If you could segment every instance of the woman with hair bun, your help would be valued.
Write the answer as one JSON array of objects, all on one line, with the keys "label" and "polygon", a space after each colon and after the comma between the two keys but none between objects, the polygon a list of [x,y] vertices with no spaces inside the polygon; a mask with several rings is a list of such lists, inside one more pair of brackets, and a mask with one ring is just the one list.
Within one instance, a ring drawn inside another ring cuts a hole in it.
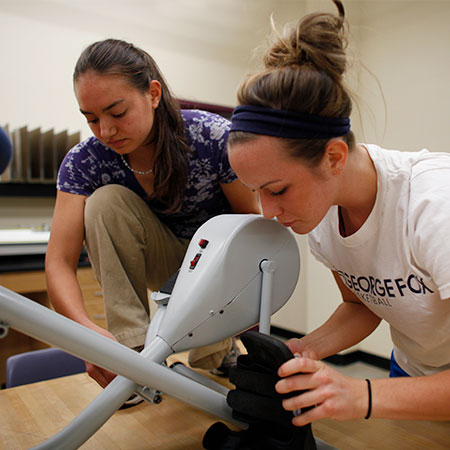
[{"label": "woman with hair bun", "polygon": [[[55,310],[87,327],[136,350],[142,349],[150,318],[147,289],[158,290],[179,268],[190,240],[197,228],[213,216],[229,213],[260,213],[256,196],[238,180],[228,162],[226,144],[230,123],[222,117],[205,111],[191,110],[181,111],[178,103],[171,93],[156,63],[149,54],[129,43],[120,40],[108,39],[89,45],[79,57],[73,74],[74,88],[80,111],[85,117],[94,135],[70,150],[61,165],[57,182],[58,191],[46,261],[48,291]],[[77,264],[84,240],[96,276],[102,286],[108,330],[98,327],[88,316],[76,275]],[[206,369],[226,369],[235,360],[237,348],[231,338],[214,345],[192,350],[189,356],[190,365]],[[106,386],[115,375],[87,362],[87,372],[102,386]]]},{"label": "woman with hair bun", "polygon": [[[308,234],[310,248],[315,257],[332,271],[344,300],[323,325],[301,339],[291,339],[286,344],[297,357],[280,366],[279,375],[283,378],[275,387],[280,394],[303,391],[283,401],[284,408],[294,413],[293,424],[300,426],[325,417],[343,420],[362,418],[377,418],[431,420],[450,420],[450,241],[444,237],[450,235],[450,155],[423,150],[416,152],[399,152],[357,142],[350,127],[351,97],[343,81],[346,70],[346,40],[343,4],[334,0],[339,14],[315,13],[303,17],[292,30],[283,36],[278,35],[264,59],[266,69],[245,79],[238,90],[239,105],[235,110],[228,142],[230,163],[244,184],[258,192],[264,216],[275,219],[298,234]],[[320,360],[357,344],[376,329],[382,319],[390,324],[393,347],[390,378],[369,380],[351,378],[338,373]]]}]

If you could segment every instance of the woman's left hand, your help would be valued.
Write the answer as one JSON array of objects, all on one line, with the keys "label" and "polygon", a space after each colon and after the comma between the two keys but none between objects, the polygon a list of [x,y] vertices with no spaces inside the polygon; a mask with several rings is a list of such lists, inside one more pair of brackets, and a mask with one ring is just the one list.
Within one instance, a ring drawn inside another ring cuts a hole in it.
[{"label": "woman's left hand", "polygon": [[351,378],[341,374],[328,366],[323,362],[300,356],[296,356],[279,367],[278,374],[282,379],[275,386],[278,393],[283,394],[298,391],[306,391],[291,398],[283,400],[283,408],[291,412],[303,410],[300,414],[293,418],[292,423],[297,426],[302,426],[319,419],[330,418],[337,420],[348,420],[366,417],[369,401],[367,384],[365,380]]}]

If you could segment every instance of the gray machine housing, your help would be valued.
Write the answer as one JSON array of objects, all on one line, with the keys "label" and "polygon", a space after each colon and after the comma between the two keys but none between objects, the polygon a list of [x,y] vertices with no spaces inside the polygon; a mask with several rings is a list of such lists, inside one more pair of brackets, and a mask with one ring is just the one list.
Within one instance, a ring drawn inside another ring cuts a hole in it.
[{"label": "gray machine housing", "polygon": [[162,322],[157,333],[176,352],[218,341],[234,335],[257,324],[260,319],[260,303],[263,272],[260,265],[265,261],[270,261],[276,265],[276,274],[273,278],[270,306],[272,314],[281,308],[287,301],[295,288],[300,268],[300,259],[297,245],[291,232],[273,220],[269,220],[257,215],[220,215],[211,219],[198,229],[193,238],[183,261]]}]

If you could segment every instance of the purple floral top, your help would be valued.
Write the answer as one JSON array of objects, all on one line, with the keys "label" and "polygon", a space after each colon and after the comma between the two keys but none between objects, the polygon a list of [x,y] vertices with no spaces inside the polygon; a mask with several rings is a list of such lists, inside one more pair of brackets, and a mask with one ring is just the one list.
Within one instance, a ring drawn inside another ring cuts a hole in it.
[{"label": "purple floral top", "polygon": [[[231,208],[219,184],[231,183],[237,178],[228,161],[226,146],[230,123],[225,118],[212,113],[196,110],[183,110],[182,114],[185,122],[187,140],[192,150],[189,156],[189,174],[182,208],[177,214],[164,215],[153,209],[158,216],[178,237],[191,238],[199,226],[214,216],[231,212]],[[70,193],[89,196],[99,187],[109,184],[120,184],[132,190],[147,202],[148,206],[152,209],[152,202],[146,199],[146,194],[131,171],[123,163],[119,155],[94,137],[90,137],[74,147],[68,152],[60,166],[57,182],[57,189]]]}]

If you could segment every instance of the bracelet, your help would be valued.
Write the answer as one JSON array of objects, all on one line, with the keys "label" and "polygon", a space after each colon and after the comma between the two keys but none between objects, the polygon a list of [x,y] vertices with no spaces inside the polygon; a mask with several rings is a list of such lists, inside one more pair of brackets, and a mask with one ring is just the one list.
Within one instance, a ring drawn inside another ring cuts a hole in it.
[{"label": "bracelet", "polygon": [[367,382],[368,388],[368,409],[367,414],[365,417],[366,420],[370,418],[372,410],[372,394],[371,383],[369,379],[364,380]]}]

